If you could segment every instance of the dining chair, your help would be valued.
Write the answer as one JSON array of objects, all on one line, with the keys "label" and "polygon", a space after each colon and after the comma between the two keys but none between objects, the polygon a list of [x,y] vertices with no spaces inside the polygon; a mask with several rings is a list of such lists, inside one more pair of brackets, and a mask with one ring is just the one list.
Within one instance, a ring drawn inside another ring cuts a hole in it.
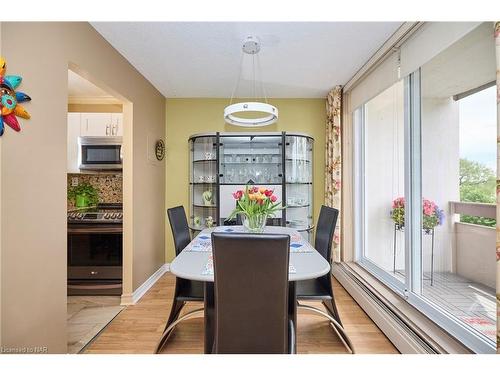
[{"label": "dining chair", "polygon": [[[179,316],[186,302],[195,301],[204,302],[204,297],[203,282],[188,280],[176,276],[175,284],[175,288],[172,306],[170,312],[162,337],[156,349],[156,353],[160,352],[167,341],[176,325],[182,321],[196,316],[203,312],[203,308],[198,308],[180,317]],[[191,239],[189,228],[183,205],[167,209],[167,211],[173,237],[176,257],[178,256],[186,246],[190,243]]]},{"label": "dining chair", "polygon": [[[308,310],[319,314],[330,320],[330,325],[341,339],[346,347],[354,354],[354,349],[352,343],[347,335],[342,324],[335,301],[331,275],[329,273],[318,278],[308,280],[298,281],[296,285],[296,292],[298,304],[298,309]],[[314,248],[331,264],[332,245],[334,233],[339,214],[337,209],[322,205],[316,229],[315,243]],[[327,313],[315,307],[299,303],[300,300],[319,301],[325,306]]]},{"label": "dining chair", "polygon": [[236,354],[278,354],[295,353],[295,324],[290,312],[289,302],[295,304],[295,300],[289,301],[289,250],[290,239],[289,235],[228,233],[212,233],[212,245],[214,268],[214,291],[215,319],[213,353]]}]

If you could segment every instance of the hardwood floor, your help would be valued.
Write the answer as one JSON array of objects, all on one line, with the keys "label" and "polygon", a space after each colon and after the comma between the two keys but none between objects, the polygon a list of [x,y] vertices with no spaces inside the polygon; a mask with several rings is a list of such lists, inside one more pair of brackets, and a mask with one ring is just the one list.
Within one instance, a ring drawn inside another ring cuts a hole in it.
[{"label": "hardwood floor", "polygon": [[[128,307],[119,314],[108,326],[86,349],[84,353],[153,353],[164,327],[170,309],[174,288],[175,277],[167,272],[136,305]],[[357,353],[371,353],[375,354],[390,353],[398,353],[398,351],[334,278],[334,288],[338,309],[344,325],[352,341]],[[307,312],[299,312],[298,316],[297,339],[297,347],[298,353],[347,353],[346,349],[323,317]],[[203,353],[203,318],[199,317],[180,323],[171,336],[164,349],[163,353],[188,354],[198,354]],[[184,313],[201,306],[201,304],[187,303]],[[321,303],[309,303],[320,308]]]}]

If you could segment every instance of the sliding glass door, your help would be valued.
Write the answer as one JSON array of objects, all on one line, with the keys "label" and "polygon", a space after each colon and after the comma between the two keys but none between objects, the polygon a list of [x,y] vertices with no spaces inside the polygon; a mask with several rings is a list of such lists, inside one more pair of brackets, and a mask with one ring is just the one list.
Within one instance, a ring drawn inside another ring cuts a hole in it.
[{"label": "sliding glass door", "polygon": [[360,191],[357,210],[358,231],[357,238],[360,244],[358,258],[362,264],[401,292],[405,287],[406,261],[406,246],[404,226],[405,181],[405,83],[402,79],[390,87],[358,109],[355,114],[357,161],[358,178],[356,184]]},{"label": "sliding glass door", "polygon": [[355,137],[356,255],[359,263],[422,312],[469,348],[478,353],[494,353],[496,348],[495,247],[496,108],[494,83],[495,61],[491,25],[486,22],[439,54],[415,72],[396,83],[357,109],[354,114]]}]

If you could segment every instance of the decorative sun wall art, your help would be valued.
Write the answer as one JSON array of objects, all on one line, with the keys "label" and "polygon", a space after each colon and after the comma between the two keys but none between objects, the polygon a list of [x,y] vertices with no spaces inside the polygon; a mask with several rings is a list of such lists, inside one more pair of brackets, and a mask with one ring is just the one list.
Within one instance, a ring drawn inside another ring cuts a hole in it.
[{"label": "decorative sun wall art", "polygon": [[6,61],[0,56],[0,136],[4,135],[5,123],[18,133],[21,129],[19,122],[16,116],[29,119],[30,115],[20,103],[32,100],[28,95],[22,92],[16,92],[15,90],[20,84],[22,80],[22,76],[5,75],[6,69]]}]

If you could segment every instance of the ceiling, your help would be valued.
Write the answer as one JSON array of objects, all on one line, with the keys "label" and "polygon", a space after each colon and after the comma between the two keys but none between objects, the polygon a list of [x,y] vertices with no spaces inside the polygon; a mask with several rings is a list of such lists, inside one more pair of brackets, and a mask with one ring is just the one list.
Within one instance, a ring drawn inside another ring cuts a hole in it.
[{"label": "ceiling", "polygon": [[[345,84],[392,34],[400,26],[401,22],[335,22],[323,23],[299,22],[93,22],[92,26],[166,97],[230,97],[238,79],[242,54],[241,49],[242,41],[249,35],[256,35],[262,41],[259,56],[261,70],[257,69],[257,78],[260,70],[267,97],[294,98],[323,98],[332,87],[338,84]],[[252,80],[253,75],[251,55],[244,55],[240,82],[235,97],[254,97]],[[256,90],[256,96],[263,96],[259,83]]]},{"label": "ceiling", "polygon": [[68,70],[68,98],[70,103],[74,103],[97,102],[101,103],[118,102],[115,98],[103,90],[86,79],[77,74],[70,70]]},{"label": "ceiling", "polygon": [[496,74],[495,42],[491,32],[491,23],[485,22],[476,28],[468,34],[433,58],[432,60],[422,66],[421,72],[422,80],[422,94],[424,97],[441,98],[449,98],[454,95],[463,93],[469,90],[475,89],[482,85],[495,81]]}]

